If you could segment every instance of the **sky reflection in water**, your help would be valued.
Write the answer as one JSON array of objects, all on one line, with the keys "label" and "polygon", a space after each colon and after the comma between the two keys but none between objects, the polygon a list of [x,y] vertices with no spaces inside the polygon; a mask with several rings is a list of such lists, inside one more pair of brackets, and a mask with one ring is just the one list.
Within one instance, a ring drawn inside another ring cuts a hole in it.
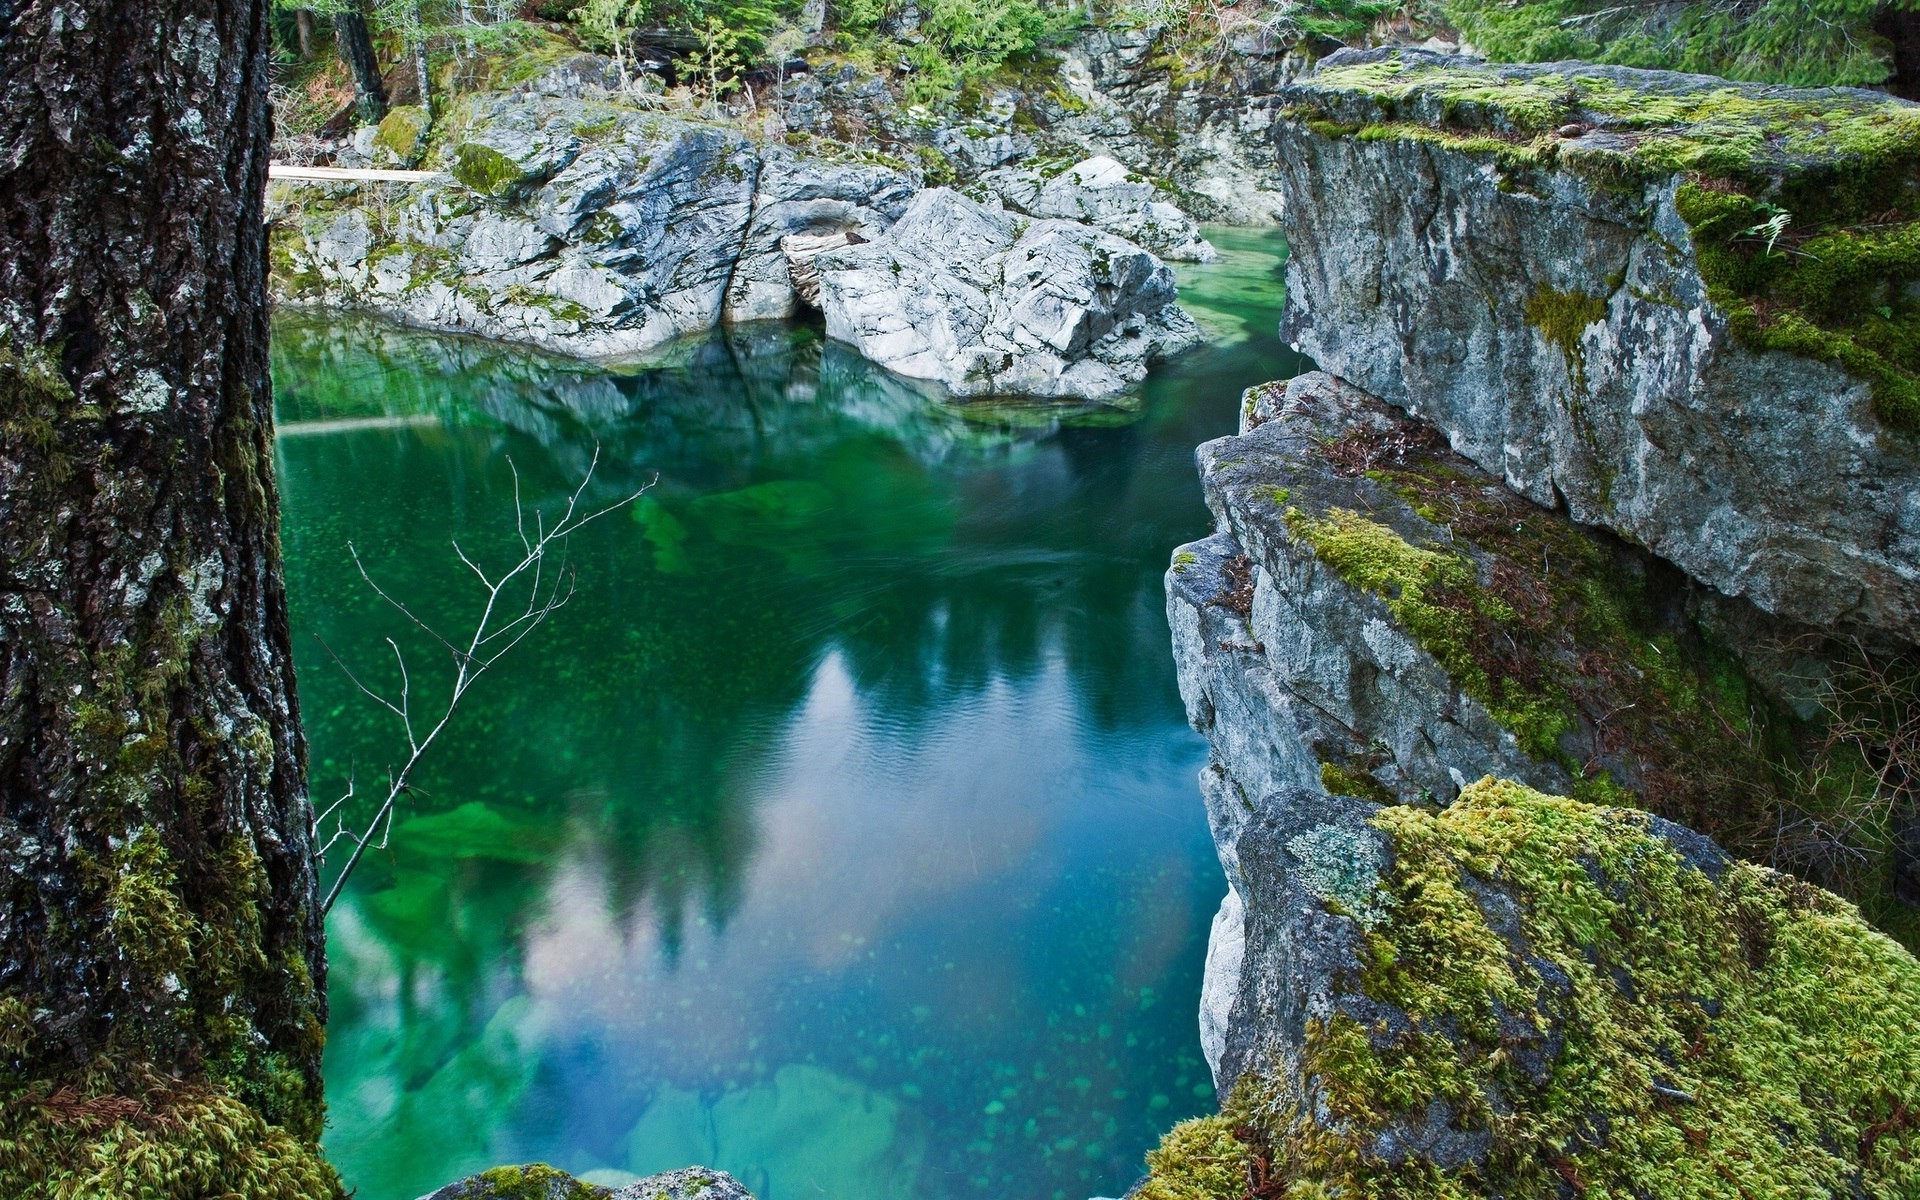
[{"label": "sky reflection in water", "polygon": [[1280,301],[1278,237],[1223,230],[1221,264],[1184,271],[1183,298],[1223,339],[1150,380],[1139,414],[957,410],[793,328],[742,329],[647,373],[598,373],[482,344],[352,323],[283,322],[275,334],[286,552],[316,796],[330,799],[352,769],[366,791],[395,752],[395,734],[329,661],[321,639],[372,682],[395,682],[382,638],[399,638],[422,694],[443,665],[355,577],[344,548],[351,538],[378,579],[450,629],[470,622],[478,595],[446,540],[499,561],[511,536],[514,461],[527,499],[551,511],[601,449],[591,497],[608,501],[660,472],[646,499],[574,539],[579,596],[471,695],[381,854],[369,855],[330,921],[329,1153],[364,1200],[406,1200],[483,1166],[541,1159],[606,1182],[700,1160],[735,1172],[765,1199],[1118,1195],[1164,1127],[1212,1102],[1194,1021],[1206,927],[1222,886],[1193,782],[1205,747],[1184,725],[1167,647],[1160,579],[1170,548],[1207,528],[1190,461],[1194,443],[1230,431],[1240,389],[1299,367],[1270,334]]}]

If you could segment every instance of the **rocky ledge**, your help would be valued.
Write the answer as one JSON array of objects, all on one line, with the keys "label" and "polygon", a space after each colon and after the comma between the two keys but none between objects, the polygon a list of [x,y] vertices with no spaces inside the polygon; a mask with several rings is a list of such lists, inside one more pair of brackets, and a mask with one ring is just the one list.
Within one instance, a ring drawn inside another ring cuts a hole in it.
[{"label": "rocky ledge", "polygon": [[[1919,1183],[1920,964],[1844,899],[1791,877],[1741,863],[1673,816],[1748,848],[1813,818],[1825,800],[1791,786],[1816,776],[1782,677],[1745,664],[1724,642],[1763,639],[1775,620],[1690,581],[1642,550],[1517,497],[1428,428],[1350,384],[1319,373],[1248,393],[1241,434],[1200,448],[1204,487],[1221,532],[1174,554],[1167,604],[1188,715],[1214,749],[1201,786],[1230,890],[1212,929],[1201,1018],[1203,1044],[1225,1102],[1222,1115],[1177,1128],[1153,1157],[1143,1200],[1254,1195],[1707,1197],[1733,1179],[1750,1194],[1908,1196]],[[1899,867],[1883,856],[1872,876],[1881,917],[1897,918],[1901,902],[1885,893]]]},{"label": "rocky ledge", "polygon": [[1894,643],[1920,641],[1920,268],[1920,107],[1863,90],[1793,91],[1704,77],[1567,63],[1514,67],[1412,51],[1337,52],[1282,94],[1287,118],[1276,126],[1277,171],[1289,204],[1288,336],[1323,368],[1438,426],[1457,450],[1533,501],[1619,532],[1712,587],[1786,617]]},{"label": "rocky ledge", "polygon": [[[641,359],[677,338],[725,324],[824,310],[828,329],[887,366],[963,393],[1105,398],[1138,381],[1148,362],[1198,341],[1197,329],[1175,304],[1172,272],[1150,251],[1109,230],[1122,230],[1191,258],[1211,252],[1187,217],[1119,164],[1099,159],[1042,174],[1003,173],[975,199],[925,187],[920,169],[812,136],[799,148],[752,138],[739,126],[653,111],[612,90],[598,59],[570,61],[520,89],[471,97],[424,142],[415,110],[395,110],[369,145],[382,163],[438,167],[445,180],[340,185],[282,184],[274,190],[272,283],[279,302],[365,309],[423,328],[467,332],[594,359]],[[1041,219],[1007,211],[999,192]]]}]

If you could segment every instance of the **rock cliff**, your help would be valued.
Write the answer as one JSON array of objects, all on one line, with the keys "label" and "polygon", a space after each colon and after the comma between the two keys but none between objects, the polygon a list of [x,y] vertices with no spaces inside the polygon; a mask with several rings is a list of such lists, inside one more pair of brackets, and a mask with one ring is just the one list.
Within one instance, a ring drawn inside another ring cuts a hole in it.
[{"label": "rock cliff", "polygon": [[[1734,862],[1706,836],[1625,802],[1746,842],[1805,818],[1807,801],[1768,755],[1790,753],[1790,723],[1691,616],[1717,600],[1641,550],[1530,503],[1450,449],[1434,431],[1351,385],[1316,373],[1248,393],[1241,434],[1202,446],[1198,458],[1220,533],[1177,551],[1168,575],[1169,618],[1189,717],[1214,748],[1201,788],[1229,886],[1210,941],[1200,1028],[1226,1114],[1168,1138],[1141,1197],[1239,1196],[1234,1179],[1376,1196],[1562,1196],[1562,1186],[1660,1198],[1705,1195],[1729,1172],[1757,1193],[1903,1196],[1916,1182],[1905,1159],[1920,1047],[1906,1015],[1920,1005],[1920,965],[1843,900],[1785,876]],[[1831,1047],[1870,1043],[1879,1057],[1857,1074]],[[1220,1188],[1193,1183],[1223,1157],[1237,1165]]]},{"label": "rock cliff", "polygon": [[1455,448],[1533,501],[1615,530],[1710,586],[1792,619],[1907,643],[1920,639],[1920,310],[1913,282],[1919,278],[1920,107],[1870,92],[1805,92],[1665,73],[1571,63],[1505,67],[1413,51],[1338,53],[1282,93],[1289,117],[1274,129],[1279,183],[1286,194],[1313,200],[1289,206],[1288,336],[1324,368],[1441,428]]}]

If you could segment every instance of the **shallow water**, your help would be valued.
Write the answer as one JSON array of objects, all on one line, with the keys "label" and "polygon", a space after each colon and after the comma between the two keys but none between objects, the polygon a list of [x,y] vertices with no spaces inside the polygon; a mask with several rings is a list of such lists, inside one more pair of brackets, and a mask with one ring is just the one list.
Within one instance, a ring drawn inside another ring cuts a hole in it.
[{"label": "shallow water", "polygon": [[1183,269],[1183,299],[1219,339],[1150,379],[1137,412],[953,408],[794,327],[740,329],[651,372],[596,372],[479,343],[350,322],[284,321],[275,332],[284,538],[315,796],[326,803],[352,773],[367,796],[402,743],[330,657],[378,689],[398,684],[387,635],[403,647],[420,708],[444,686],[447,659],[362,583],[346,551],[351,539],[374,578],[448,633],[470,628],[480,593],[449,541],[489,564],[512,546],[515,474],[530,511],[552,512],[600,454],[586,498],[607,503],[659,474],[647,496],[573,538],[574,599],[472,691],[418,778],[383,850],[367,855],[330,920],[329,1153],[362,1200],[405,1200],[491,1164],[543,1160],[605,1182],[697,1161],[734,1171],[765,1200],[1119,1195],[1164,1128],[1213,1104],[1195,1018],[1207,926],[1223,887],[1193,780],[1206,749],[1184,723],[1168,648],[1160,580],[1171,548],[1208,528],[1191,463],[1195,443],[1231,430],[1240,389],[1299,368],[1271,334],[1280,301],[1278,235],[1220,230],[1221,263]]}]

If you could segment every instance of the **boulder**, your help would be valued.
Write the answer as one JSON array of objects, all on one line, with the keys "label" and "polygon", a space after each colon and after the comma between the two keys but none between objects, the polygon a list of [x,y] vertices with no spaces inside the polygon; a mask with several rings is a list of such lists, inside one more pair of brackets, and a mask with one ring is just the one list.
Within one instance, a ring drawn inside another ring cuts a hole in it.
[{"label": "boulder", "polygon": [[1176,304],[1172,270],[1148,252],[1120,238],[1074,222],[1026,219],[945,189],[921,191],[886,236],[819,255],[820,302],[829,336],[853,346],[864,356],[904,376],[939,381],[955,394],[1099,398],[1116,396],[1143,378],[1150,363],[1199,342],[1199,328]]},{"label": "boulder", "polygon": [[1325,369],[1442,428],[1453,447],[1540,505],[1564,507],[1578,522],[1610,527],[1715,589],[1809,625],[1846,626],[1870,641],[1920,641],[1920,294],[1913,193],[1920,184],[1920,106],[1854,89],[1798,91],[1696,76],[1569,63],[1517,67],[1416,51],[1338,52],[1284,93],[1289,118],[1276,128],[1277,172],[1289,204],[1286,336]]},{"label": "boulder", "polygon": [[1067,166],[1051,165],[989,172],[981,177],[978,190],[997,197],[1005,207],[1031,217],[1075,221],[1091,225],[1131,241],[1167,260],[1210,262],[1217,256],[1191,217],[1174,204],[1161,188],[1111,157],[1097,156]]}]

